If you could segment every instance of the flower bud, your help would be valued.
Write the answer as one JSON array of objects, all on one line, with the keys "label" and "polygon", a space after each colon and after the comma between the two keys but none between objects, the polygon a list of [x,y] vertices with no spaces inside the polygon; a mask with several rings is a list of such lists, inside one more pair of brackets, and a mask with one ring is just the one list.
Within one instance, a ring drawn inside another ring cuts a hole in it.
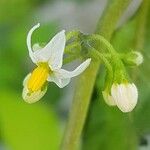
[{"label": "flower bud", "polygon": [[118,84],[114,83],[112,86],[111,90],[111,94],[118,108],[123,112],[131,112],[135,107],[137,103],[138,97],[138,92],[136,86],[132,83],[133,84],[128,83],[124,83]]},{"label": "flower bud", "polygon": [[103,92],[102,90],[102,93],[104,100],[106,103],[107,104],[110,106],[115,106],[116,105],[114,99],[113,98],[109,93],[109,91],[108,93],[105,89]]},{"label": "flower bud", "polygon": [[129,53],[125,56],[124,61],[126,63],[129,65],[131,65],[136,66],[134,65],[138,66],[143,63],[143,57],[141,53],[137,51],[133,51]]}]

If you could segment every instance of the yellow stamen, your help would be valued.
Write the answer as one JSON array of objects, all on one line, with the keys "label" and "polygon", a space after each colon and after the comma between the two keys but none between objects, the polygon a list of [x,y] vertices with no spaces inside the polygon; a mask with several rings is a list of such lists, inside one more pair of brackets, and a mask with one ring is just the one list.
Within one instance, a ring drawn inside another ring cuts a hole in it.
[{"label": "yellow stamen", "polygon": [[28,84],[27,82],[27,86],[30,92],[34,92],[40,90],[46,81],[50,72],[50,70],[47,64],[43,63],[41,64],[36,68],[34,69],[32,73],[30,78],[29,79]]}]

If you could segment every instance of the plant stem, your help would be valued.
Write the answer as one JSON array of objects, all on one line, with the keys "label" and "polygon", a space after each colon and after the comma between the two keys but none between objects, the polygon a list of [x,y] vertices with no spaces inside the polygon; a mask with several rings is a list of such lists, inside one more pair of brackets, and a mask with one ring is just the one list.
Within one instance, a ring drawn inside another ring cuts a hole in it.
[{"label": "plant stem", "polygon": [[89,51],[90,55],[91,56],[96,59],[97,58],[100,62],[100,60],[103,61],[110,75],[111,73],[113,76],[113,72],[112,67],[106,57],[94,48],[92,47],[89,49],[90,53]]},{"label": "plant stem", "polygon": [[[77,83],[73,100],[73,102],[72,106],[70,110],[69,118],[64,136],[61,147],[61,150],[76,150],[78,142],[79,142],[83,127],[85,122],[92,93],[96,78],[97,73],[99,69],[100,63],[98,62],[92,61],[90,65],[86,70],[80,77]],[[119,19],[126,8],[131,1],[132,0],[110,0],[110,2],[102,18],[101,22],[99,21],[96,32],[97,34],[101,34],[103,36],[108,40],[110,40],[117,24]]]},{"label": "plant stem", "polygon": [[89,36],[88,35],[87,39],[92,41],[96,40],[103,43],[106,48],[107,46],[107,50],[109,51],[109,53],[113,55],[114,54],[115,55],[117,53],[115,49],[113,47],[103,36],[97,34],[93,34]]},{"label": "plant stem", "polygon": [[[133,46],[132,48],[136,50],[142,51],[144,47],[146,34],[146,27],[148,19],[148,14],[150,7],[150,1],[148,0],[143,0],[143,1],[137,15],[135,19],[136,19],[136,32],[134,36]],[[139,70],[133,70],[132,73],[132,77],[134,80],[135,81],[137,80],[138,76],[137,77],[138,71]]]},{"label": "plant stem", "polygon": [[133,44],[134,42],[133,48],[137,50],[142,50],[144,48],[146,31],[146,27],[148,14],[150,2],[149,0],[143,0],[143,1],[140,8],[138,13],[136,17],[136,31],[134,40]]}]

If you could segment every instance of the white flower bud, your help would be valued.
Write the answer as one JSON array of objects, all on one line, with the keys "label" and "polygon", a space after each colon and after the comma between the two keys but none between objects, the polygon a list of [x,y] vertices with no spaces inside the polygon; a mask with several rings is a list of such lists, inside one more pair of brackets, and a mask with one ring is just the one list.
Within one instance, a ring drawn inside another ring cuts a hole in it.
[{"label": "white flower bud", "polygon": [[111,90],[111,94],[115,102],[119,109],[123,112],[131,112],[135,107],[137,103],[138,97],[138,92],[136,86],[132,83],[133,84],[127,83],[115,84],[115,82],[112,86]]},{"label": "white flower bud", "polygon": [[113,98],[109,93],[109,91],[108,93],[105,89],[105,91],[102,91],[102,93],[104,100],[106,103],[107,104],[110,106],[115,106],[116,105],[114,99]]}]

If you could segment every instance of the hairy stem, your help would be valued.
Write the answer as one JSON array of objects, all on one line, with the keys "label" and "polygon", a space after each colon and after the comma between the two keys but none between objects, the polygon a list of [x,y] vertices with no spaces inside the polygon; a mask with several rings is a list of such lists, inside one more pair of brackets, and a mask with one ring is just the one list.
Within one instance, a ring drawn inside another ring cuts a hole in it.
[{"label": "hairy stem", "polygon": [[[77,83],[73,100],[73,102],[72,106],[70,110],[69,118],[61,147],[61,150],[76,150],[77,148],[78,143],[80,139],[82,131],[86,118],[90,101],[93,90],[94,85],[96,78],[97,73],[99,69],[100,64],[101,63],[92,61],[90,65],[86,70],[80,77]],[[110,40],[113,33],[117,24],[119,19],[126,8],[131,1],[132,0],[110,0],[109,4],[105,11],[101,21],[99,21],[96,32],[97,34],[101,34],[103,36],[108,40]]]},{"label": "hairy stem", "polygon": [[103,43],[106,48],[107,46],[107,50],[108,50],[110,54],[114,54],[115,55],[117,53],[115,49],[113,47],[103,36],[97,34],[93,34],[89,36],[86,38],[90,41],[91,40],[92,41],[96,40]]}]

